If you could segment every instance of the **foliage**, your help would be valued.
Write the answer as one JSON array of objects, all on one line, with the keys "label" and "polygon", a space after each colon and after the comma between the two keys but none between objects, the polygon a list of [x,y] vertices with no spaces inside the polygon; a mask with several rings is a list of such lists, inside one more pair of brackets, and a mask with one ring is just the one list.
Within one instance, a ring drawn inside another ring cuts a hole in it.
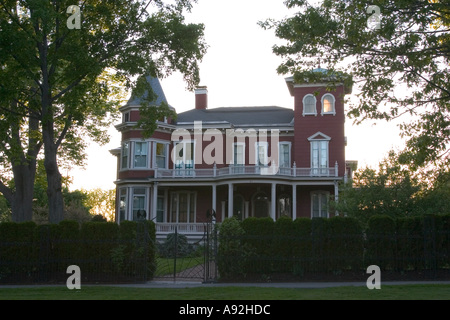
[{"label": "foliage", "polygon": [[86,206],[90,208],[90,213],[93,215],[100,215],[109,221],[114,221],[115,211],[115,198],[116,190],[114,189],[106,190],[98,188],[90,190],[83,190],[87,197],[85,203]]},{"label": "foliage", "polygon": [[95,215],[93,216],[91,221],[94,222],[107,222],[107,220],[103,215],[99,214],[97,215]]},{"label": "foliage", "polygon": [[[55,1],[27,0],[23,1],[3,1],[0,5],[0,99],[1,138],[0,161],[8,174],[14,173],[17,190],[11,190],[3,183],[4,175],[0,180],[0,190],[12,203],[12,212],[14,220],[28,220],[27,211],[21,210],[21,202],[31,206],[32,192],[25,186],[32,186],[38,156],[43,152],[45,169],[47,174],[47,189],[49,209],[49,221],[57,223],[62,220],[64,210],[59,159],[69,160],[80,166],[85,157],[84,151],[89,139],[101,144],[108,142],[107,130],[119,114],[118,108],[125,100],[127,91],[140,96],[147,91],[148,99],[143,102],[142,111],[150,121],[161,118],[172,113],[168,107],[152,108],[150,103],[154,97],[148,83],[142,80],[145,76],[164,77],[178,70],[183,76],[190,90],[199,82],[198,62],[207,50],[203,38],[203,24],[185,24],[183,12],[192,8],[191,0],[165,1],[161,0],[147,1],[134,0],[101,1],[95,0],[79,2],[80,26],[73,25],[77,15],[73,1]],[[154,129],[153,124],[142,124],[145,134]]]},{"label": "foliage", "polygon": [[388,155],[379,165],[378,170],[367,167],[354,172],[353,180],[349,183],[342,186],[338,201],[333,201],[329,204],[341,213],[351,217],[357,218],[364,227],[373,215],[384,214],[394,217],[404,217],[422,214],[420,203],[421,195],[427,187],[423,180],[412,173],[404,166],[400,164],[397,159],[397,155],[392,151]]},{"label": "foliage", "polygon": [[[273,52],[284,60],[277,69],[280,74],[292,73],[295,79],[310,79],[319,74],[310,71],[318,66],[326,69],[325,74],[328,78],[341,74],[350,74],[354,84],[358,86],[358,97],[350,106],[348,114],[358,124],[369,119],[383,119],[388,121],[407,116],[400,128],[407,141],[400,160],[414,170],[425,165],[449,166],[450,120],[450,75],[448,66],[450,62],[450,18],[448,0],[389,1],[377,0],[369,2],[360,0],[340,1],[324,0],[314,7],[306,1],[290,0],[284,2],[288,8],[298,11],[291,16],[278,21],[270,20],[259,22],[263,28],[274,29],[277,37],[282,40],[282,44],[273,46]],[[336,81],[346,81],[337,77]]]},{"label": "foliage", "polygon": [[246,244],[242,240],[245,234],[245,232],[241,225],[241,222],[234,217],[227,218],[220,224],[219,231],[219,242],[217,262],[219,274],[222,279],[232,278],[238,276],[245,276],[245,267],[247,260],[252,254],[251,248]]},{"label": "foliage", "polygon": [[167,235],[166,239],[159,249],[159,253],[161,257],[169,258],[182,257],[186,257],[192,254],[195,250],[193,246],[189,243],[186,235],[182,234],[175,233],[171,233]]}]

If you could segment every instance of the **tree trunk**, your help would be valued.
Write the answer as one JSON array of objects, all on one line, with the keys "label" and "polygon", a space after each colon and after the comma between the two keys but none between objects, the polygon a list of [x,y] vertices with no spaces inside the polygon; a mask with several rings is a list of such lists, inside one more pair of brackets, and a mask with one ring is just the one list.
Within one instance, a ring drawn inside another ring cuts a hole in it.
[{"label": "tree trunk", "polygon": [[44,148],[45,156],[44,165],[46,170],[48,187],[47,188],[48,203],[49,213],[49,223],[58,223],[64,219],[64,204],[62,192],[62,177],[59,171],[57,163],[57,152],[53,145],[48,145],[44,143]]},{"label": "tree trunk", "polygon": [[36,168],[36,164],[34,160],[34,165],[26,166],[21,166],[14,171],[19,173],[14,173],[15,190],[12,194],[12,198],[9,200],[11,205],[12,219],[15,222],[23,222],[32,220],[32,215],[33,211],[32,207],[33,205],[34,183]]},{"label": "tree trunk", "polygon": [[[37,165],[37,156],[42,145],[40,141],[34,137],[34,132],[39,129],[39,123],[37,119],[29,116],[28,135],[28,150],[24,152],[22,144],[22,140],[23,134],[20,127],[20,119],[14,115],[10,115],[10,130],[11,136],[6,139],[9,149],[6,154],[11,164],[14,182],[14,188],[10,188],[0,181],[0,190],[3,194],[11,206],[12,220],[16,222],[32,221],[34,189],[34,185]],[[17,103],[12,102],[11,105],[11,110],[17,110]]]}]

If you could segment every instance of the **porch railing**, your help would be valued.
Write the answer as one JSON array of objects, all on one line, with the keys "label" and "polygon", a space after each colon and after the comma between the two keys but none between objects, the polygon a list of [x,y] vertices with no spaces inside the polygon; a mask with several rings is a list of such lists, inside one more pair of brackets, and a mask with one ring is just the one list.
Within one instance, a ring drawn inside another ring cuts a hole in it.
[{"label": "porch railing", "polygon": [[177,233],[188,234],[203,234],[206,230],[206,223],[156,223],[156,233],[159,234],[167,234],[174,233],[177,228]]},{"label": "porch railing", "polygon": [[229,176],[248,175],[284,176],[293,177],[338,177],[338,165],[336,161],[335,167],[311,168],[297,168],[294,162],[294,167],[273,167],[269,166],[267,167],[254,165],[252,166],[237,165],[231,164],[227,167],[219,168],[218,169],[215,164],[212,168],[201,169],[189,168],[163,169],[155,169],[155,177],[160,178],[208,178]]}]

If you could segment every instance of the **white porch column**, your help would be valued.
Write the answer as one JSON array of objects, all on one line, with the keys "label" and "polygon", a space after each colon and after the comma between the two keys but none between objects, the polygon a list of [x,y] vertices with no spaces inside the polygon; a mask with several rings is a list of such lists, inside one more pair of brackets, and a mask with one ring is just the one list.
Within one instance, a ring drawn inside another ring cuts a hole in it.
[{"label": "white porch column", "polygon": [[296,193],[297,195],[296,188],[297,187],[294,183],[292,186],[292,218],[294,221],[297,217],[297,211],[296,213],[297,206],[297,202]]},{"label": "white porch column", "polygon": [[228,216],[230,219],[233,215],[233,185],[234,184],[230,183],[228,185]]},{"label": "white porch column", "polygon": [[157,210],[158,189],[158,182],[154,182],[153,189],[153,194],[152,201],[151,212],[149,216],[150,220],[156,222]]},{"label": "white porch column", "polygon": [[276,218],[276,206],[277,202],[276,195],[276,183],[272,183],[271,186],[271,210],[270,215],[271,217],[275,222]]}]

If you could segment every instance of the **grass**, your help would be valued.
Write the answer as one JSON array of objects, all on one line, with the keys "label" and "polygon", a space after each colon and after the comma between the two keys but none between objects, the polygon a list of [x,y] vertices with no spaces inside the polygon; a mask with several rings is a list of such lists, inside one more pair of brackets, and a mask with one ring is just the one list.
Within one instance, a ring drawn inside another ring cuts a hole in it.
[{"label": "grass", "polygon": [[[169,275],[173,275],[174,265],[174,259],[168,258],[157,258],[157,268],[155,272],[155,276]],[[202,257],[196,257],[194,258],[177,258],[176,263],[176,272],[180,272],[184,270],[188,269],[197,265],[203,264],[204,262]]]},{"label": "grass", "polygon": [[250,287],[242,287],[230,285],[231,286],[207,286],[184,288],[145,288],[110,286],[82,286],[80,290],[70,290],[63,286],[47,286],[8,288],[0,288],[0,300],[233,300],[237,301],[250,300],[268,301],[273,300],[450,300],[450,284],[444,284],[382,285],[381,290],[370,290],[364,286],[337,287],[316,289],[294,288]]}]

